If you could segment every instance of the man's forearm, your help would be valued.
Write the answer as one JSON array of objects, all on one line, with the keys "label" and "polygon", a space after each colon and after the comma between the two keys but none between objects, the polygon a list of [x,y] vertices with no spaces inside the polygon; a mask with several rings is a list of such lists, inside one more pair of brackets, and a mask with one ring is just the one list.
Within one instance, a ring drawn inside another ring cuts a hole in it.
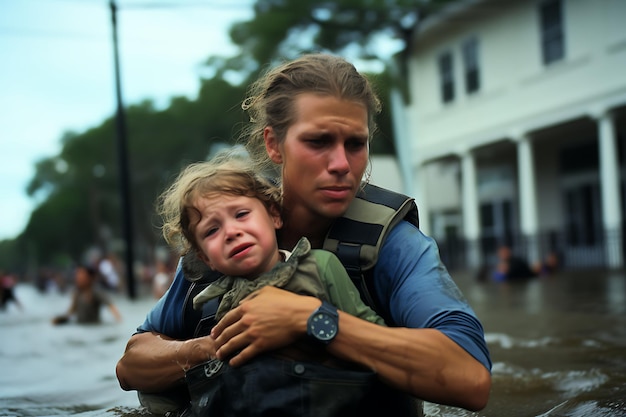
[{"label": "man's forearm", "polygon": [[489,372],[483,365],[441,332],[434,329],[417,329],[381,327],[346,314],[340,314],[340,330],[338,336],[329,346],[329,350],[334,354],[344,359],[358,362],[377,372],[380,378],[391,385],[421,399],[437,403],[462,407],[471,410],[478,410],[484,408],[488,400],[491,384],[491,377]]},{"label": "man's forearm", "polygon": [[124,354],[116,366],[116,373],[121,387],[125,390],[136,390],[146,392],[156,392],[165,390],[174,386],[181,381],[188,369],[208,359],[211,355],[211,348],[214,356],[214,344],[207,338],[179,341],[154,333],[141,333],[132,336],[128,343]]}]

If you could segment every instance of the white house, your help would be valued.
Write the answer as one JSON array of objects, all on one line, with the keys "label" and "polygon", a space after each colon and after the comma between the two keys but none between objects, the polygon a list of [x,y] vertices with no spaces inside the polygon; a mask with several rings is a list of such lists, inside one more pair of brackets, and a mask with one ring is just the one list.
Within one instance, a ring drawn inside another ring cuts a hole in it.
[{"label": "white house", "polygon": [[480,265],[499,242],[506,242],[536,261],[549,250],[559,250],[568,265],[623,267],[626,176],[626,0],[460,0],[422,21],[414,33],[408,56],[409,102],[404,105],[400,132],[406,151],[400,152],[407,193],[415,195],[419,206],[421,227],[442,242],[457,238],[468,244],[463,247],[470,265]]}]

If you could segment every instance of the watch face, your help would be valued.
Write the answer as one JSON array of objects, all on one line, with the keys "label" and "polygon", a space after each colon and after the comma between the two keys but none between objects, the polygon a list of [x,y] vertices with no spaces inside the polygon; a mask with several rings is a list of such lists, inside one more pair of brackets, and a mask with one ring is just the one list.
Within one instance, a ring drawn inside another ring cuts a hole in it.
[{"label": "watch face", "polygon": [[311,324],[310,326],[311,334],[316,338],[324,341],[333,339],[337,333],[337,326],[336,319],[330,315],[322,312],[317,312],[311,319]]}]

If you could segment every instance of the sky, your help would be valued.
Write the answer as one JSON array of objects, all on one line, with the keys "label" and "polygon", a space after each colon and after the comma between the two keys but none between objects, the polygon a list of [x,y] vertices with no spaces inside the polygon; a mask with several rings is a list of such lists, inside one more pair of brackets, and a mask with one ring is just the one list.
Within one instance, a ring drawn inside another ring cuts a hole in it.
[{"label": "sky", "polygon": [[[57,155],[61,149],[61,138],[66,131],[81,132],[96,126],[114,114],[116,105],[111,15],[109,0],[0,0],[0,227],[0,240],[16,237],[24,228],[37,201],[27,196],[26,189],[35,172],[35,165],[38,160]],[[128,105],[151,99],[159,106],[166,106],[173,96],[196,97],[203,62],[211,55],[235,56],[237,49],[229,42],[228,29],[233,22],[248,20],[252,15],[251,0],[114,0],[118,7],[118,36],[123,104]]]}]

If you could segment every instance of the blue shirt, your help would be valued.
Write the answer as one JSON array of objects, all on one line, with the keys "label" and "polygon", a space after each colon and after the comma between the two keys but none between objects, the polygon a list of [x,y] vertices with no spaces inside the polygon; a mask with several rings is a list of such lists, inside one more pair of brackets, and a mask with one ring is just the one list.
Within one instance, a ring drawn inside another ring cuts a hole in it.
[{"label": "blue shirt", "polygon": [[[374,288],[383,308],[390,312],[392,318],[398,326],[410,328],[431,328],[439,330],[454,341],[487,368],[491,370],[491,362],[484,336],[482,325],[454,282],[440,259],[436,242],[410,223],[402,221],[390,231],[380,251],[378,261],[374,269]],[[170,288],[148,314],[146,320],[137,330],[141,332],[153,331],[177,339],[187,339],[191,337],[183,332],[183,319],[186,296],[191,283],[185,279],[179,263],[174,280]]]},{"label": "blue shirt", "polygon": [[387,310],[397,326],[411,328],[431,328],[439,330],[454,341],[491,371],[491,360],[484,336],[483,327],[439,257],[439,250],[434,239],[425,235],[412,224],[402,221],[390,231],[380,251],[378,261],[374,269],[374,286],[382,307]]}]

